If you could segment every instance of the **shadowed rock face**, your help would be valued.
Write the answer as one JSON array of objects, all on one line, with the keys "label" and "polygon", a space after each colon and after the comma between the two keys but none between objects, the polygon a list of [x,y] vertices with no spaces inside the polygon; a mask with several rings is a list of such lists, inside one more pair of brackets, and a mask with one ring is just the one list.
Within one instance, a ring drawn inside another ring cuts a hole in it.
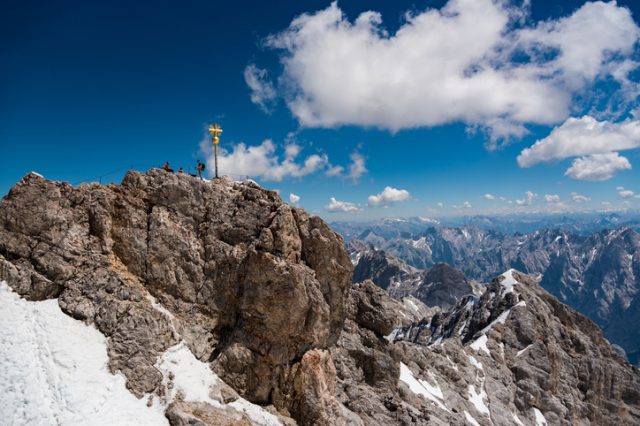
[{"label": "shadowed rock face", "polygon": [[336,342],[345,318],[344,305],[353,270],[340,238],[320,219],[283,203],[275,192],[263,189],[252,183],[235,183],[225,179],[203,182],[187,175],[173,175],[154,168],[147,173],[129,172],[120,185],[83,184],[76,188],[66,183],[48,181],[35,174],[26,175],[0,203],[0,279],[7,281],[21,295],[32,300],[58,298],[61,308],[69,315],[94,325],[108,337],[110,368],[124,372],[128,388],[137,395],[158,390],[163,376],[153,367],[158,355],[183,338],[198,359],[210,362],[215,371],[241,395],[254,402],[279,404],[281,410],[306,404],[301,400],[295,401],[287,394],[311,362],[307,352],[328,348]]}]

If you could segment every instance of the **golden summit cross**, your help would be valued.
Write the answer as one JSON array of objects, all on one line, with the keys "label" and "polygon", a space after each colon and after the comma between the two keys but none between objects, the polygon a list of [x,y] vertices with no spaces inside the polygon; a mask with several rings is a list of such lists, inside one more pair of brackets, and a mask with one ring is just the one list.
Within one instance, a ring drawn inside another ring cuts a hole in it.
[{"label": "golden summit cross", "polygon": [[208,129],[209,132],[212,137],[212,142],[214,146],[215,170],[215,178],[218,178],[218,145],[220,140],[219,137],[223,131],[218,123],[214,123],[214,124],[209,126]]}]

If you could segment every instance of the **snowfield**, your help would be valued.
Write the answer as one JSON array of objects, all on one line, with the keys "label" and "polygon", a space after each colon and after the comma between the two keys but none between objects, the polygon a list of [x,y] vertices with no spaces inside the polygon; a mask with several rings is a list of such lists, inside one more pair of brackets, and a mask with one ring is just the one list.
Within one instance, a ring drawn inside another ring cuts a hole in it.
[{"label": "snowfield", "polygon": [[0,377],[0,423],[15,426],[32,425],[153,426],[169,424],[163,412],[179,390],[187,401],[206,402],[215,407],[230,410],[230,416],[244,414],[256,425],[274,426],[281,425],[278,418],[262,408],[241,398],[226,406],[210,397],[211,393],[224,382],[204,363],[196,359],[183,342],[167,350],[155,365],[163,372],[166,382],[170,372],[175,382],[168,399],[162,403],[155,397],[151,406],[147,406],[148,396],[138,399],[126,389],[124,376],[110,373],[107,366],[108,362],[106,339],[98,330],[64,314],[59,307],[56,299],[34,302],[25,301],[11,289],[6,282],[0,282]]},{"label": "snowfield", "polygon": [[0,385],[2,400],[0,406],[0,422],[9,425],[76,425],[89,424],[98,426],[117,425],[169,425],[164,415],[164,408],[158,405],[147,407],[145,399],[138,399],[126,389],[124,376],[111,374],[107,367],[106,339],[98,330],[68,316],[61,311],[56,299],[31,303],[21,298],[4,282],[0,282]]}]

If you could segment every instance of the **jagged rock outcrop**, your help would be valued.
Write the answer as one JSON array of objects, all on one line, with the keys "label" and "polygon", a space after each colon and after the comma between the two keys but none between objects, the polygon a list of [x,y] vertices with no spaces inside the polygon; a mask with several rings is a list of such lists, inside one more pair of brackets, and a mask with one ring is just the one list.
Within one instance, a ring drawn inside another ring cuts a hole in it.
[{"label": "jagged rock outcrop", "polygon": [[[592,322],[556,300],[529,277],[510,270],[478,293],[464,296],[450,308],[431,308],[413,297],[395,298],[369,280],[351,285],[352,266],[341,239],[322,220],[282,203],[278,195],[250,182],[239,183],[224,179],[206,182],[153,169],[147,173],[129,172],[120,185],[85,184],[76,187],[27,174],[0,203],[0,280],[4,280],[27,300],[55,299],[66,314],[93,325],[106,336],[111,371],[122,371],[133,394],[167,402],[165,414],[172,424],[248,424],[252,413],[228,408],[241,396],[266,407],[286,425],[348,425],[534,424],[544,417],[549,424],[631,425],[640,422],[640,373],[616,353]],[[227,383],[204,387],[205,399],[191,400],[173,387],[170,353],[203,360]],[[458,285],[435,273],[437,282],[457,291]]]},{"label": "jagged rock outcrop", "polygon": [[[353,240],[348,243],[351,258],[366,262],[373,255],[367,241],[372,241],[379,251],[384,251],[385,258],[395,258],[395,263],[405,261],[407,267],[429,268],[440,262],[446,262],[473,280],[488,281],[505,270],[514,268],[539,278],[541,285],[560,300],[589,317],[600,326],[611,341],[623,347],[629,360],[636,365],[640,360],[640,329],[629,330],[626,326],[640,316],[640,234],[631,227],[622,226],[612,229],[599,230],[590,235],[584,235],[557,227],[539,230],[525,234],[506,234],[473,226],[451,228],[424,226],[421,230],[414,226],[412,232],[403,232],[407,225],[398,221],[395,227],[387,222],[383,228],[375,227],[358,235],[363,241]],[[395,282],[410,283],[409,288],[415,288],[415,280],[397,274]],[[368,275],[380,285],[385,285],[376,280],[382,273],[378,271],[378,276]],[[366,270],[365,265],[356,266],[356,270]]]},{"label": "jagged rock outcrop", "polygon": [[353,282],[357,283],[369,279],[383,289],[387,290],[392,297],[399,299],[408,296],[412,296],[431,307],[448,308],[454,305],[463,297],[472,294],[480,294],[482,289],[480,284],[467,278],[464,274],[445,263],[438,263],[426,270],[422,270],[412,267],[401,260],[381,250],[376,250],[371,246],[357,241],[350,242],[347,246],[354,267]]},{"label": "jagged rock outcrop", "polygon": [[278,195],[249,182],[239,184],[226,179],[204,182],[187,175],[173,175],[154,168],[147,173],[129,172],[120,185],[83,184],[75,188],[66,183],[48,181],[36,174],[26,175],[0,203],[0,280],[6,280],[20,294],[31,300],[58,298],[61,308],[69,315],[94,325],[108,338],[110,367],[126,375],[128,388],[137,395],[159,391],[163,375],[153,366],[160,354],[182,338],[199,360],[210,362],[215,371],[244,398],[263,404],[275,404],[286,413],[288,409],[303,419],[310,404],[306,390],[293,398],[280,396],[312,373],[311,353],[322,353],[337,341],[344,322],[344,302],[349,288],[352,268],[341,239],[322,220],[282,203]]}]

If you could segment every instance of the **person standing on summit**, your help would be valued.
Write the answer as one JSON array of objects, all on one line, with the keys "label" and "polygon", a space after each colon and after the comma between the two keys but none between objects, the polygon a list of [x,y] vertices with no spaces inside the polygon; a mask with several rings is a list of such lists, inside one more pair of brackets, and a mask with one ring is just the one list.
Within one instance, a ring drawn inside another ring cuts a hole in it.
[{"label": "person standing on summit", "polygon": [[199,161],[201,160],[197,160],[197,168],[198,174],[200,179],[203,180],[202,174],[205,169],[205,164],[201,162]]}]

